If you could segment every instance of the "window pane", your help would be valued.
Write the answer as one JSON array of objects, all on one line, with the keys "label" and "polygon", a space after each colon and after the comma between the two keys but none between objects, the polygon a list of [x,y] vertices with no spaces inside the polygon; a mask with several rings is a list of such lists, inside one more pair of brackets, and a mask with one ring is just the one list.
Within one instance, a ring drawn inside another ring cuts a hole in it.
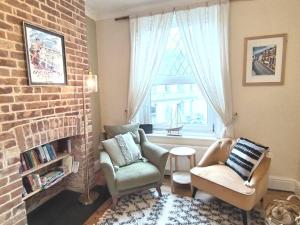
[{"label": "window pane", "polygon": [[[208,113],[207,104],[200,94],[196,85],[197,84],[177,84],[175,85],[157,85],[153,86],[151,93],[151,109],[152,122],[158,126],[169,127],[172,122],[178,122],[185,125],[191,124],[206,125],[208,124]],[[163,89],[164,86],[164,92],[159,91]],[[178,114],[176,118],[176,113]]]}]

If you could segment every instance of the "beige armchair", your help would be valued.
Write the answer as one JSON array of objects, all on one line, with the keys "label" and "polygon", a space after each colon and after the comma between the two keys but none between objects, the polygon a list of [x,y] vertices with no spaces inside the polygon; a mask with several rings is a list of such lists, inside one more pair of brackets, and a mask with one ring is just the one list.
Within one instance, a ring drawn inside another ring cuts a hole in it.
[{"label": "beige armchair", "polygon": [[247,212],[251,210],[261,199],[261,202],[267,190],[268,175],[271,159],[265,156],[254,172],[251,179],[246,186],[245,181],[234,171],[229,167],[224,164],[227,159],[228,158],[234,144],[235,144],[235,140],[226,138],[218,141],[211,145],[199,163],[198,166],[191,169],[191,181],[193,192],[193,198],[195,196],[197,189],[201,190],[210,194],[243,210],[243,218],[244,224],[247,224]]}]

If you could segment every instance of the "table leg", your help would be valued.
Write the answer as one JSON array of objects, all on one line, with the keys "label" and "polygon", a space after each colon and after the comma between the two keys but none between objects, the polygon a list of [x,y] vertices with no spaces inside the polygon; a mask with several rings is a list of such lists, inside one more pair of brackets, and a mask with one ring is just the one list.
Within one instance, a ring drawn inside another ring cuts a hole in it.
[{"label": "table leg", "polygon": [[[188,155],[190,165],[190,169],[194,168],[193,167],[193,155],[189,156]],[[192,183],[190,183],[191,193],[193,193],[193,188]],[[191,174],[189,175],[191,176]],[[191,177],[189,178],[191,179]]]},{"label": "table leg", "polygon": [[173,180],[173,175],[172,160],[172,156],[171,154],[169,158],[170,162],[170,173],[171,187],[171,192],[174,193],[174,188],[173,185],[174,187]]}]

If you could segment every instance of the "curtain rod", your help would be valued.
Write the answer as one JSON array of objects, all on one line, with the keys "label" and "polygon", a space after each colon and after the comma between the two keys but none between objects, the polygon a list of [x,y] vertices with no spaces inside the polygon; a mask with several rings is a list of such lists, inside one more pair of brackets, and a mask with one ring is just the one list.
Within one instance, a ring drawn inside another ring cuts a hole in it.
[{"label": "curtain rod", "polygon": [[[128,20],[130,19],[130,15],[128,15],[126,16],[118,17],[113,20],[117,21]],[[228,0],[231,2],[246,1],[255,1],[253,0]],[[176,7],[173,7],[174,10]],[[180,6],[178,7],[182,7],[184,6]]]}]

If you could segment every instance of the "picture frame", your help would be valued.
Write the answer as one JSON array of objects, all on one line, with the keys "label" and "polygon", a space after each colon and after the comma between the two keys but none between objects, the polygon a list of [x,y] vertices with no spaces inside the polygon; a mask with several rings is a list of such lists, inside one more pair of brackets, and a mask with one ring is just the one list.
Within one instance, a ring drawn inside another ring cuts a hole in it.
[{"label": "picture frame", "polygon": [[67,85],[67,76],[66,61],[65,48],[64,37],[63,35],[32,24],[27,22],[23,21],[23,32],[25,48],[26,59],[26,63],[28,76],[29,85]]},{"label": "picture frame", "polygon": [[273,85],[282,85],[284,82],[285,62],[286,56],[287,34],[276,34],[274,35],[259,36],[253,37],[249,37],[245,38],[244,43],[244,60],[243,83],[244,86]]}]

